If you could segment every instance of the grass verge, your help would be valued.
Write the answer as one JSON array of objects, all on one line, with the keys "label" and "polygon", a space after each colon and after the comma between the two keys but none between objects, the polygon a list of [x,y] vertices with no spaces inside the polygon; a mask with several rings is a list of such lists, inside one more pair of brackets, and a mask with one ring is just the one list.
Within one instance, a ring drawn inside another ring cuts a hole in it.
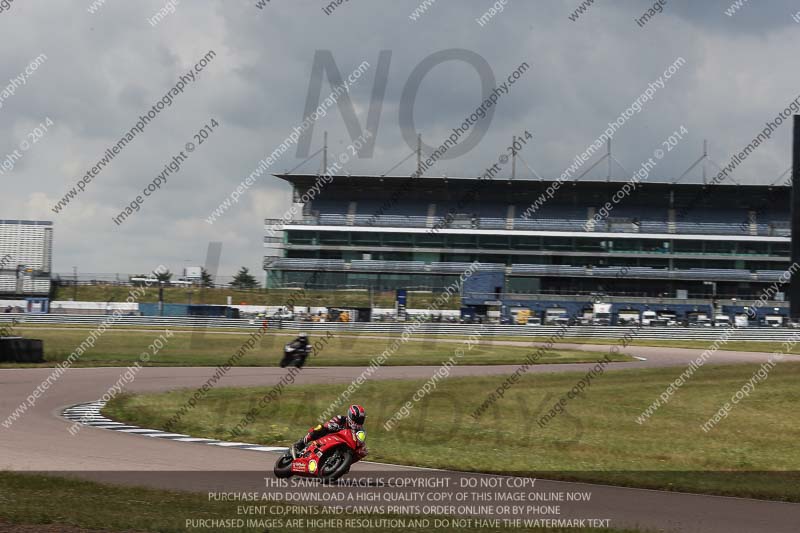
[{"label": "grass verge", "polygon": [[[229,295],[235,304],[250,305],[270,305],[281,306],[291,302],[298,306],[365,307],[372,305],[385,308],[393,308],[396,300],[395,291],[374,291],[371,296],[368,290],[266,289],[239,290],[231,288],[163,287],[164,303],[198,303],[226,305]],[[99,302],[118,302],[125,301],[133,287],[106,285],[79,285],[76,292],[72,286],[56,286],[53,301],[64,300]],[[426,308],[442,293],[408,291],[408,308]],[[151,286],[138,301],[152,303],[158,301],[158,286]],[[460,297],[456,294],[442,309],[459,309]]]},{"label": "grass verge", "polygon": [[[419,391],[424,381],[368,381],[350,400],[366,406],[371,460],[447,469],[518,474],[560,479],[800,502],[800,414],[798,410],[800,370],[799,364],[781,363],[708,434],[700,427],[754,375],[757,365],[703,366],[646,423],[635,420],[680,374],[681,369],[670,368],[606,372],[596,377],[583,394],[565,403],[564,412],[540,427],[539,420],[584,374],[570,373],[526,375],[476,422],[469,416],[504,379],[499,376],[439,380],[434,391],[411,405],[410,415],[388,431],[382,425]],[[346,386],[340,385],[290,386],[233,440],[284,446],[301,436]],[[214,389],[170,430],[195,436],[224,439],[270,388]],[[103,411],[114,419],[148,427],[161,427],[192,395],[192,390],[149,395],[123,396],[112,401]]]},{"label": "grass verge", "polygon": [[[710,340],[678,340],[683,330],[679,327],[674,330],[676,339],[650,339],[642,337],[648,332],[645,327],[629,340],[629,346],[642,346],[697,349],[705,350],[714,342]],[[772,353],[778,351],[789,354],[800,355],[800,344],[793,345],[788,352],[783,342],[751,341],[742,341],[730,340],[719,348],[722,350]],[[555,340],[557,344],[611,345],[619,343],[620,339],[606,338],[566,337]],[[551,339],[546,336],[506,336],[483,337],[487,341],[510,341],[532,343],[545,343]],[[253,328],[208,328],[204,331],[211,333],[232,333],[246,334],[253,331]],[[14,331],[26,330],[33,333],[49,330],[57,331],[52,324],[43,325],[25,324],[23,328],[17,327]],[[436,340],[441,339],[466,339],[468,335],[448,334],[435,335],[425,334],[424,338]],[[114,326],[114,331],[129,330],[159,330],[148,326],[132,326],[119,324]],[[85,325],[71,324],[60,324],[55,326],[61,330],[70,329],[90,331],[92,328]],[[366,335],[393,338],[401,337],[400,333],[383,332]],[[357,338],[365,335],[344,331],[336,333],[344,337]],[[276,330],[288,336],[295,335],[299,330]],[[520,330],[530,331],[532,327],[520,326]],[[192,330],[179,330],[177,330],[191,334]],[[794,330],[786,330],[788,337]],[[311,335],[317,335],[312,330]],[[423,337],[420,333],[419,338]]]},{"label": "grass verge", "polygon": [[[435,339],[424,342],[411,341],[401,344],[399,348],[385,363],[390,366],[419,365],[437,365],[454,354],[458,348],[465,352],[459,364],[472,365],[503,364],[519,364],[533,351],[533,347],[492,344],[492,338],[484,337],[480,344],[468,349],[463,343],[439,342]],[[175,332],[163,348],[150,358],[149,366],[214,366],[223,364],[236,352],[249,337],[245,335],[232,335],[227,332],[208,331],[204,332]],[[163,331],[144,332],[112,329],[101,336],[94,347],[88,349],[74,366],[124,366],[140,360],[139,356]],[[335,334],[306,364],[312,366],[364,366],[389,347],[393,340],[368,338],[364,336],[339,336]],[[16,328],[18,334],[43,340],[47,365],[52,365],[66,359],[87,337],[87,331],[75,329],[51,330],[40,328]],[[257,346],[238,361],[236,366],[277,366],[283,354],[283,345],[293,340],[294,335],[265,335]],[[565,363],[594,362],[606,355],[614,361],[631,361],[631,357],[623,354],[561,349],[555,349],[540,358],[539,363]],[[312,343],[325,338],[324,334],[311,334],[310,339]],[[0,367],[11,366],[3,363]]]}]

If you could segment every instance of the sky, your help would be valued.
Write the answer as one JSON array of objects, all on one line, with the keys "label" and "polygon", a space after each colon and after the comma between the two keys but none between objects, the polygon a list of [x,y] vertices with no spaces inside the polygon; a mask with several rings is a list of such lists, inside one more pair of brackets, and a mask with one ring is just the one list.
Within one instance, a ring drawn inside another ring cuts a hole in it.
[{"label": "sky", "polygon": [[[149,271],[162,263],[175,272],[204,263],[210,242],[222,242],[219,275],[231,275],[244,265],[262,279],[264,218],[280,218],[292,204],[290,187],[270,174],[290,170],[307,159],[292,143],[210,224],[210,216],[304,120],[310,86],[314,105],[332,92],[327,70],[333,63],[344,78],[363,66],[346,93],[307,129],[311,154],[322,146],[323,132],[328,131],[330,159],[340,157],[363,131],[373,132],[374,147],[348,159],[341,172],[382,175],[409,155],[417,132],[428,146],[440,144],[522,63],[529,65],[472,130],[473,147],[438,162],[426,175],[477,176],[498,159],[514,137],[530,132],[517,178],[541,177],[554,180],[638,99],[640,104],[613,133],[614,178],[625,179],[660,148],[665,150],[648,180],[673,181],[701,157],[703,141],[708,140],[710,173],[727,164],[800,94],[800,70],[796,61],[800,35],[800,6],[791,1],[745,2],[732,14],[732,1],[665,0],[662,10],[642,25],[637,23],[654,1],[595,2],[576,16],[580,1],[349,0],[329,8],[330,0],[181,0],[0,0],[0,185],[0,218],[54,221],[54,272],[134,274]],[[732,174],[738,183],[774,183],[790,165],[791,125],[787,119]],[[157,113],[120,147],[118,142],[167,94]],[[303,163],[298,172],[321,171],[320,156]],[[391,172],[408,175],[415,170],[413,157]],[[82,181],[82,189],[56,211],[59,201]],[[583,179],[605,179],[605,164]],[[699,166],[681,181],[701,180]],[[112,146],[119,151],[93,171]],[[679,65],[667,80],[662,77],[670,65]],[[179,170],[163,171],[177,157]],[[138,208],[119,220],[132,201]],[[202,59],[202,71],[188,75]],[[150,183],[154,189],[147,198],[142,194]]]}]

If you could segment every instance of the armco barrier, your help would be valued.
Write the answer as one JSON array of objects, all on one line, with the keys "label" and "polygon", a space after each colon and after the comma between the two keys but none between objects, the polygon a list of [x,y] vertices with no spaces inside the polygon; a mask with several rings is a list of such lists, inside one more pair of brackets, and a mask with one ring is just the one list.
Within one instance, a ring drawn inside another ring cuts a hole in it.
[{"label": "armco barrier", "polygon": [[[140,316],[121,316],[115,324],[124,326],[190,328],[256,328],[261,326],[261,320],[253,323],[246,319]],[[370,334],[393,333],[398,334],[411,327],[411,323],[382,322],[364,323],[345,323],[331,322],[317,323],[270,320],[268,329],[303,330],[311,332],[318,330],[327,330]],[[723,333],[723,328],[643,327],[634,335],[638,338],[679,340],[715,340]],[[109,317],[105,315],[92,315],[14,314],[7,317],[14,316],[24,324],[44,324],[97,325]],[[481,335],[501,336],[548,337],[557,333],[561,329],[555,326],[497,325],[484,325]],[[783,342],[799,331],[795,329],[783,328],[738,328],[729,340]],[[584,338],[622,338],[633,329],[629,326],[570,326],[565,337]],[[458,335],[467,336],[478,326],[467,324],[424,323],[413,330],[415,335]],[[0,314],[0,323],[6,318]]]}]

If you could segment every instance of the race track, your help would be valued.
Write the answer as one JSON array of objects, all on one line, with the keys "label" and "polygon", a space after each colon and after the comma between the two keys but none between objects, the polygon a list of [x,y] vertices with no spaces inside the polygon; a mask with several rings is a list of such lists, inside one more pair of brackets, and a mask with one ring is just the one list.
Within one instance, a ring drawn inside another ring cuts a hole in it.
[{"label": "race track", "polygon": [[[65,407],[96,400],[119,378],[124,368],[69,369],[37,403],[8,429],[0,427],[0,468],[8,470],[59,472],[102,481],[205,492],[210,490],[241,491],[264,490],[266,471],[270,476],[275,454],[164,440],[87,427],[73,436],[66,432],[70,422],[60,416]],[[598,518],[610,518],[612,527],[640,526],[668,531],[697,532],[795,532],[800,524],[800,504],[794,504],[564,482],[537,480],[535,490],[564,491],[591,491],[591,501],[565,507],[564,516],[576,515]],[[169,368],[149,367],[142,370],[127,389],[136,392],[152,392],[199,387],[215,370],[207,368]],[[0,416],[3,420],[52,372],[49,368],[0,369]],[[687,349],[636,347],[626,350],[647,360],[625,363],[613,363],[610,368],[636,368],[676,366],[676,371],[700,354],[701,350]],[[278,368],[247,368],[232,368],[220,382],[220,386],[269,386],[278,382],[286,371]],[[305,368],[297,377],[296,383],[347,383],[360,374],[363,369],[349,367]],[[374,463],[359,463],[352,469],[355,475],[382,475],[395,472],[427,476],[442,476],[442,472]],[[429,378],[435,367],[381,367],[371,379],[400,379]],[[719,351],[709,363],[765,362],[769,354]],[[515,366],[462,366],[451,368],[451,376],[509,374]],[[537,365],[531,372],[579,372],[590,368],[593,364]],[[607,350],[608,346],[576,345],[583,349]]]}]

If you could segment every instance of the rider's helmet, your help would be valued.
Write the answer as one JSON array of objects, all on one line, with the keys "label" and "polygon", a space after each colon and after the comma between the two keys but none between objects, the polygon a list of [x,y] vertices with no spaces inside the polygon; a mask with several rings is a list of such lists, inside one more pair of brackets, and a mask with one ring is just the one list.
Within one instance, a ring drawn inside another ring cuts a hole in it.
[{"label": "rider's helmet", "polygon": [[296,339],[302,342],[307,342],[308,338],[306,333],[301,331]]},{"label": "rider's helmet", "polygon": [[360,428],[364,424],[366,415],[363,407],[359,405],[351,405],[348,411],[347,420],[350,426]]}]

